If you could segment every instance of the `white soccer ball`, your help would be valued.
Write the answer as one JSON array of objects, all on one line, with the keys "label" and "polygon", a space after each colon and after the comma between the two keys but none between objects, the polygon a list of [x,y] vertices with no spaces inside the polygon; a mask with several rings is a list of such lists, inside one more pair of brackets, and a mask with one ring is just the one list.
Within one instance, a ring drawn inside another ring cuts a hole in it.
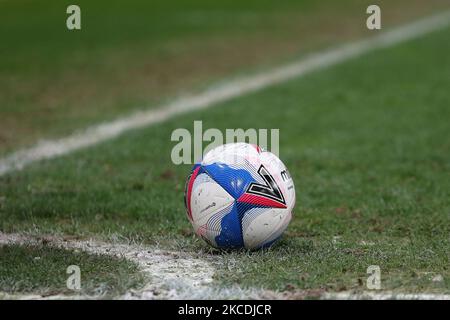
[{"label": "white soccer ball", "polygon": [[295,204],[295,190],[293,181],[285,166],[277,156],[254,145],[243,143],[233,143],[220,146],[208,152],[200,163],[195,164],[190,175],[187,180],[185,192],[185,203],[188,217],[198,235],[211,245],[220,248],[239,248],[256,249],[269,246],[279,239],[287,227],[292,217],[292,211]]}]

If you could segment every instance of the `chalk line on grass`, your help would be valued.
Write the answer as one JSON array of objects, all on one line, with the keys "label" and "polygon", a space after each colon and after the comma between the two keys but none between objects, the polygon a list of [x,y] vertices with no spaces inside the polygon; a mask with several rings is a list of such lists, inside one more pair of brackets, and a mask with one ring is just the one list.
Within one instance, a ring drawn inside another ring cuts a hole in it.
[{"label": "chalk line on grass", "polygon": [[0,160],[0,176],[15,170],[21,169],[35,162],[56,157],[115,138],[127,131],[144,127],[164,121],[184,113],[216,106],[221,102],[260,90],[294,78],[298,78],[317,70],[332,66],[350,59],[355,58],[374,50],[384,48],[407,41],[446,27],[450,25],[450,10],[445,12],[404,25],[365,40],[354,42],[323,52],[311,55],[294,62],[253,75],[229,81],[218,86],[214,86],[199,94],[180,98],[172,102],[155,109],[140,111],[114,121],[93,126],[60,139],[39,142],[35,146],[17,151]]},{"label": "chalk line on grass", "polygon": [[[79,241],[71,240],[50,236],[35,237],[19,234],[7,234],[0,232],[0,245],[15,244],[47,245],[65,249],[78,250],[93,254],[109,255],[116,257],[122,257],[137,264],[148,280],[141,289],[128,291],[116,299],[209,299],[213,298],[232,299],[239,299],[258,298],[258,290],[246,290],[236,286],[228,288],[221,288],[213,286],[213,277],[216,269],[215,264],[220,263],[220,257],[201,254],[164,250],[158,248],[135,244],[130,245],[121,243],[111,244],[91,239]],[[43,296],[37,295],[10,295],[0,292],[0,298],[13,299],[95,299],[103,297],[99,295],[95,296],[79,295],[68,296],[58,295]]]},{"label": "chalk line on grass", "polygon": [[[222,257],[202,254],[164,250],[158,248],[135,244],[130,245],[121,243],[111,244],[94,240],[67,240],[59,237],[47,236],[36,237],[20,234],[7,234],[0,232],[0,246],[10,244],[29,245],[46,245],[73,250],[81,250],[88,253],[122,257],[137,264],[141,272],[145,274],[147,281],[141,289],[130,290],[114,299],[272,299],[303,299],[307,298],[344,300],[363,299],[384,300],[388,299],[409,300],[450,300],[450,295],[446,294],[421,293],[381,292],[374,291],[356,292],[327,292],[323,289],[311,290],[298,290],[281,292],[256,288],[250,289],[242,288],[237,285],[226,287],[215,286],[213,278],[218,265],[223,263]],[[54,294],[50,295],[26,294],[11,294],[0,292],[0,299],[46,299],[50,300],[59,299],[102,299],[104,295],[68,295]]]}]

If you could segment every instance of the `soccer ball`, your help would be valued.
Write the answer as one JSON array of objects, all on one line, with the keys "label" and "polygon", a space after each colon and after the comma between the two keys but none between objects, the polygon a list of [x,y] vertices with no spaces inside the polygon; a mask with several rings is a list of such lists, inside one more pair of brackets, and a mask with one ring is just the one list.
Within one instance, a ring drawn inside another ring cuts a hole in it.
[{"label": "soccer ball", "polygon": [[208,152],[200,163],[195,164],[190,175],[187,180],[185,191],[185,204],[188,217],[194,228],[195,233],[211,245],[218,248],[239,248],[256,249],[270,246],[279,239],[291,220],[293,207],[295,203],[295,190],[293,181],[287,169],[277,156],[254,145],[243,143],[233,143],[220,146]]}]

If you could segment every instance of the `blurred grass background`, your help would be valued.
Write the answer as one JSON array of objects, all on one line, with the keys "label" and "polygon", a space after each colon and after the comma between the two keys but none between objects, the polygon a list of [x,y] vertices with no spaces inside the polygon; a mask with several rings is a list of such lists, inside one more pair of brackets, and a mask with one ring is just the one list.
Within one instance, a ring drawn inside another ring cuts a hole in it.
[{"label": "blurred grass background", "polygon": [[[0,6],[0,156],[43,138],[57,137],[98,122],[108,120],[137,109],[152,107],[176,95],[201,89],[217,80],[242,74],[295,58],[306,53],[370,34],[365,27],[366,7],[374,1],[362,0],[327,1],[297,0],[270,1],[266,0],[234,1],[161,1],[76,1],[81,9],[82,31],[69,31],[66,27],[66,7],[73,2],[52,0],[37,1],[27,0],[17,1],[3,0]],[[376,1],[381,7],[384,28],[449,7],[448,2],[443,0],[415,1],[396,0],[392,1]]]}]

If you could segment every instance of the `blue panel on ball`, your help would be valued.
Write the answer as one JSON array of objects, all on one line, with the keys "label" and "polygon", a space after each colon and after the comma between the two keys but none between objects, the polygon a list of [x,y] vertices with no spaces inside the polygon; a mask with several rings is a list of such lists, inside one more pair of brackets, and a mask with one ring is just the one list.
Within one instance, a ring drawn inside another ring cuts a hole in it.
[{"label": "blue panel on ball", "polygon": [[221,163],[214,163],[214,164],[203,166],[202,167],[208,174],[214,180],[234,198],[237,199],[245,192],[249,184],[256,181],[247,170],[243,169],[235,169],[225,164]]},{"label": "blue panel on ball", "polygon": [[232,210],[222,218],[221,225],[221,231],[219,235],[215,239],[217,246],[223,248],[240,248],[244,246],[241,224],[241,219],[240,219],[236,205],[233,205]]},{"label": "blue panel on ball", "polygon": [[199,167],[201,168],[199,170],[198,175],[202,173],[205,173],[205,171],[203,167],[200,167],[201,166],[201,163],[195,163],[191,170],[191,172],[193,172]]}]

